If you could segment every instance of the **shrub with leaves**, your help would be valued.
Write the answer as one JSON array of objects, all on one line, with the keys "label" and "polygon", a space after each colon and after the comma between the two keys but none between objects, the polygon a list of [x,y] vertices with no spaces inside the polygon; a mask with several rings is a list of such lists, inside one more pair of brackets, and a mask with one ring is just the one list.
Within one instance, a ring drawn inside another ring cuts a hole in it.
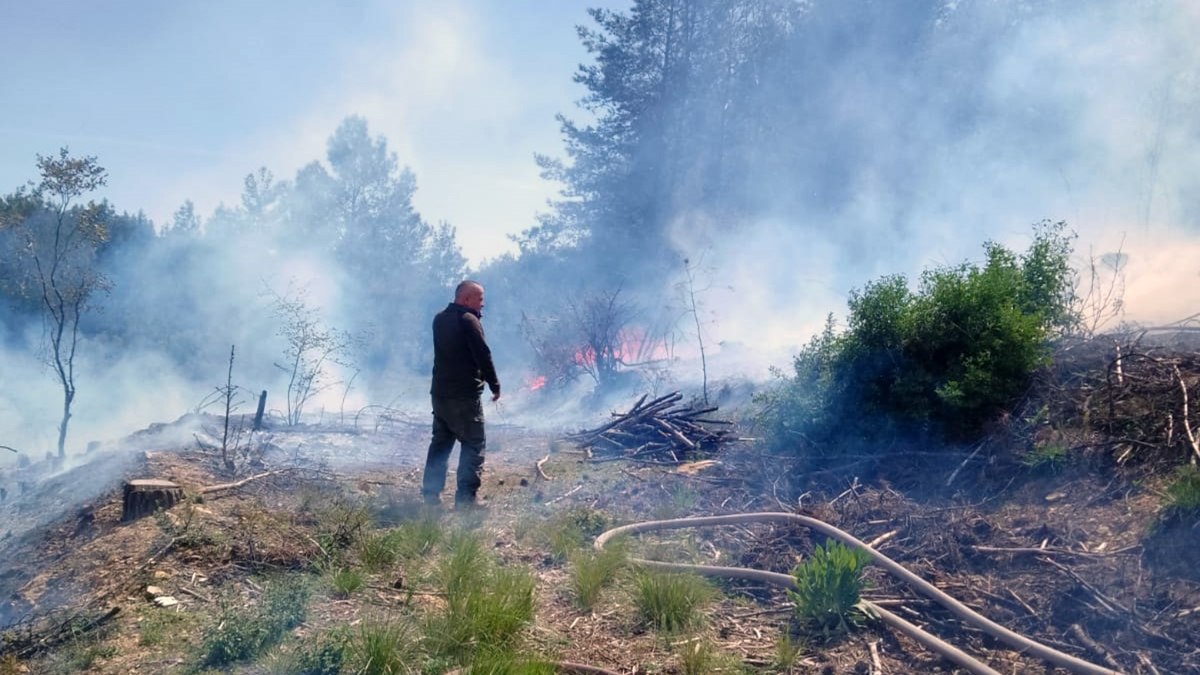
[{"label": "shrub with leaves", "polygon": [[255,658],[280,641],[287,632],[305,620],[310,591],[305,583],[290,578],[280,578],[269,585],[261,605],[253,609],[225,609],[217,618],[215,625],[205,631],[202,647],[202,663],[206,666],[222,666]]},{"label": "shrub with leaves", "polygon": [[[1062,223],[1037,226],[1033,244],[1020,256],[991,241],[985,245],[986,261],[927,270],[914,291],[903,276],[886,276],[850,293],[847,329],[839,332],[831,315],[823,332],[811,340],[794,359],[792,373],[776,371],[781,383],[758,400],[764,405],[763,418],[777,447],[792,447],[803,438],[820,447],[857,447],[863,442],[902,433],[919,437],[942,436],[954,439],[972,438],[1026,387],[1034,370],[1048,362],[1052,337],[1072,330],[1076,323],[1074,308],[1074,270],[1070,267],[1071,239]],[[873,423],[847,428],[845,420],[866,418]]]},{"label": "shrub with leaves", "polygon": [[795,568],[792,573],[797,585],[796,590],[787,593],[796,605],[796,616],[800,621],[822,633],[827,634],[846,632],[859,623],[863,617],[859,608],[860,594],[864,587],[863,571],[870,558],[864,551],[850,548],[835,540],[827,540],[824,547],[817,546],[810,557]]},{"label": "shrub with leaves", "polygon": [[337,675],[343,671],[343,666],[348,662],[351,645],[351,637],[344,630],[338,629],[317,637],[313,640],[307,640],[296,650],[292,672],[307,675]]}]

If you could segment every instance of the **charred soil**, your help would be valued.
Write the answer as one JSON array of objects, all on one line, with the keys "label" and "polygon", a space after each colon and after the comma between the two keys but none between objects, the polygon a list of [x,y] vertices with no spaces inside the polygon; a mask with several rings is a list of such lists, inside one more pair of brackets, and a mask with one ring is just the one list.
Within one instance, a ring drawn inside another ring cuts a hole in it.
[{"label": "charred soil", "polygon": [[[236,475],[227,474],[215,452],[181,444],[123,456],[121,478],[163,478],[183,486],[188,497],[167,511],[121,523],[121,480],[63,511],[61,478],[47,478],[0,507],[10,514],[43,507],[66,515],[8,537],[0,579],[6,624],[0,673],[333,672],[301,668],[298,654],[316,644],[347,644],[346,660],[370,627],[411,620],[421,627],[447,610],[437,547],[460,532],[476,538],[498,566],[531,575],[534,620],[518,632],[517,652],[629,673],[740,672],[956,672],[955,666],[875,621],[842,635],[816,635],[797,623],[787,593],[749,581],[721,581],[688,630],[659,632],[639,610],[635,573],[622,569],[585,610],[573,588],[594,535],[617,524],[698,515],[769,511],[803,513],[842,528],[991,619],[1064,652],[1128,673],[1200,673],[1200,528],[1190,521],[1160,517],[1166,477],[1105,462],[1071,461],[1049,468],[1008,461],[975,462],[946,485],[962,457],[925,462],[896,481],[857,475],[855,469],[815,471],[747,444],[723,450],[716,464],[663,466],[624,461],[597,463],[550,435],[502,425],[493,426],[484,489],[486,512],[423,512],[417,498],[426,432],[417,424],[368,429],[291,428],[260,439],[261,451]],[[802,527],[747,525],[647,535],[627,544],[638,557],[788,572],[822,541]],[[1056,672],[972,627],[876,568],[868,568],[865,596],[960,647],[1002,673]],[[303,611],[258,652],[217,660],[213,644],[231,622],[271,603],[272,587],[304,587]],[[449,651],[410,666],[413,672],[448,672],[471,661]],[[200,488],[266,474],[237,488],[202,495]],[[411,645],[430,638],[414,632],[402,641]],[[408,536],[423,527],[427,538]]]}]

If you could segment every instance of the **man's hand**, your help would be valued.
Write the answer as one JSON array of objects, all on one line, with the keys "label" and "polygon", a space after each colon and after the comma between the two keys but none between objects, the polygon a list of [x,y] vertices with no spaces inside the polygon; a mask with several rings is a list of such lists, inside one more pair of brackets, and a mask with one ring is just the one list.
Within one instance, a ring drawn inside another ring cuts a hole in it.
[{"label": "man's hand", "polygon": [[491,390],[493,392],[491,400],[494,402],[499,400],[501,396],[501,391],[499,386],[498,386]]}]

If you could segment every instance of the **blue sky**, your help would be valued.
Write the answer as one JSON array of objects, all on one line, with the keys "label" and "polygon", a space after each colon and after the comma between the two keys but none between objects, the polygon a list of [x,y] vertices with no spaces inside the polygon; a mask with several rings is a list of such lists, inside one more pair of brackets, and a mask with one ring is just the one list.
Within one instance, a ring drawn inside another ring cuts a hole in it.
[{"label": "blue sky", "polygon": [[429,221],[446,220],[458,228],[465,253],[476,263],[510,248],[506,235],[527,228],[557,187],[540,179],[531,156],[536,152],[558,154],[562,149],[554,114],[573,114],[582,90],[571,77],[587,56],[575,33],[575,25],[590,23],[586,7],[626,8],[629,0],[454,0],[439,2],[364,0],[353,2],[169,2],[142,0],[109,3],[51,0],[44,2],[6,2],[0,9],[0,43],[5,45],[0,73],[7,94],[0,111],[0,191],[7,192],[35,177],[35,154],[48,154],[67,144],[73,153],[96,155],[109,171],[109,184],[101,194],[122,210],[143,210],[160,225],[187,198],[206,216],[219,202],[236,203],[244,176],[262,165],[289,180],[300,165],[323,157],[324,141],[346,115],[362,114],[419,179],[417,206]]}]

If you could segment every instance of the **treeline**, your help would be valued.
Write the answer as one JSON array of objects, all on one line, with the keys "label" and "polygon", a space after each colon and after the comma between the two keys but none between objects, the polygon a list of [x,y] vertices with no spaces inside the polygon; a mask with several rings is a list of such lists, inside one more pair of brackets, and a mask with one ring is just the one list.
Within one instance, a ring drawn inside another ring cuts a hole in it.
[{"label": "treeline", "polygon": [[[4,228],[0,235],[0,302],[9,313],[3,338],[12,347],[28,347],[39,335],[26,329],[43,311],[35,253],[42,253],[43,262],[55,262],[54,244],[39,241],[53,234],[55,218],[68,220],[65,232],[86,224],[92,235],[72,258],[59,260],[58,281],[68,286],[86,285],[79,327],[81,336],[109,340],[127,350],[157,349],[194,375],[206,375],[228,350],[227,338],[244,336],[230,326],[260,327],[257,317],[270,311],[273,299],[302,291],[299,286],[317,279],[323,288],[308,291],[327,296],[328,320],[362,339],[358,363],[375,369],[416,367],[429,310],[445,300],[446,288],[465,273],[466,263],[449,224],[428,222],[413,207],[416,179],[388,148],[385,138],[372,136],[364,119],[350,116],[328,139],[325,159],[307,164],[290,180],[278,180],[265,168],[246,177],[240,201],[202,218],[190,201],[180,206],[172,221],[157,229],[144,214],[123,212],[107,201],[85,202],[94,190],[81,191],[65,206],[46,185],[45,161],[89,161],[102,171],[100,158],[41,158],[41,182],[13,192],[0,199]],[[270,329],[256,339],[270,340]]]},{"label": "treeline", "polygon": [[[76,394],[77,374],[83,364],[134,362],[148,354],[161,355],[188,381],[215,383],[232,344],[240,344],[238,381],[265,388],[281,382],[277,404],[290,415],[333,380],[328,371],[339,367],[347,378],[360,371],[382,376],[426,369],[429,318],[467,268],[451,225],[426,221],[414,208],[415,175],[401,166],[383,138],[372,136],[363,118],[349,117],[328,139],[324,161],[312,161],[289,180],[278,180],[265,168],[246,177],[239,205],[221,207],[204,219],[189,201],[179,208],[171,222],[157,228],[145,215],[126,212],[100,198],[108,174],[98,158],[73,156],[66,147],[54,155],[37,157],[38,178],[0,198],[0,348],[46,362],[62,389],[63,401],[58,443],[61,456]],[[157,386],[160,373],[146,372],[146,386]]]}]

